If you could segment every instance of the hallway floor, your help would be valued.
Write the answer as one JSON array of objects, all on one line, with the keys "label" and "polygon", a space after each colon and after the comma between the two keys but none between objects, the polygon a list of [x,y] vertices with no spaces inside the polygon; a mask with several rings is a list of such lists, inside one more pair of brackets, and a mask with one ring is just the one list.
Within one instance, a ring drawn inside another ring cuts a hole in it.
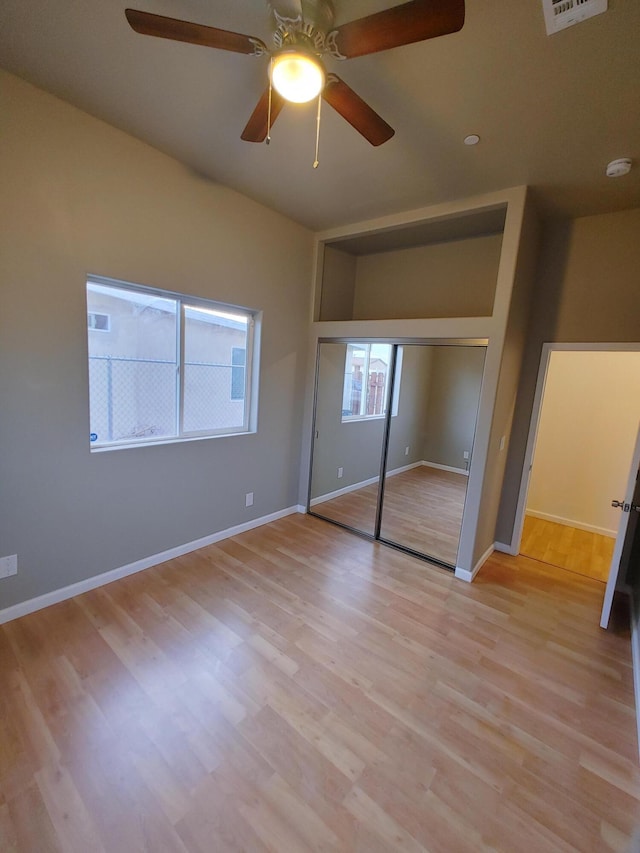
[{"label": "hallway floor", "polygon": [[613,538],[553,522],[544,520],[527,515],[525,519],[520,554],[603,582],[607,581],[615,542]]}]

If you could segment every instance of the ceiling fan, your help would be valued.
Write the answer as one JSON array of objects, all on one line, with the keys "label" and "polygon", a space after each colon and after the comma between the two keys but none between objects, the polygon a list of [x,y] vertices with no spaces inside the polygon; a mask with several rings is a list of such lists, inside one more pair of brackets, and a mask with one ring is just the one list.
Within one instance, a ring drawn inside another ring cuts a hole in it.
[{"label": "ceiling fan", "polygon": [[138,33],[250,55],[269,57],[269,82],[241,135],[242,140],[253,142],[268,141],[270,129],[286,101],[305,102],[319,95],[375,147],[393,137],[395,131],[335,73],[326,73],[321,57],[327,56],[340,60],[366,55],[452,33],[462,29],[465,15],[464,0],[413,0],[333,28],[334,12],[331,0],[266,0],[275,21],[274,49],[270,50],[262,40],[235,32],[127,8],[125,14],[130,25]]}]

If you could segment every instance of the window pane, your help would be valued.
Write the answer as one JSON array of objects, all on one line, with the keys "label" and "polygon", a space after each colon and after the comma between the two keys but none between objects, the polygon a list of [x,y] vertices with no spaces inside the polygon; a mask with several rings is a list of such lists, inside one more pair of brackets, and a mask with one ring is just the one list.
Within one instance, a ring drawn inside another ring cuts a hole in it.
[{"label": "window pane", "polygon": [[391,354],[391,346],[384,344],[370,344],[366,406],[366,416],[383,415],[385,411],[386,395]]},{"label": "window pane", "polygon": [[88,313],[96,315],[109,315],[109,329],[89,328],[90,429],[97,443],[176,435],[176,378],[177,304],[175,300],[149,294],[111,287],[90,282],[87,286]]},{"label": "window pane", "polygon": [[245,375],[246,357],[246,349],[243,348],[233,347],[232,352],[231,390],[231,400],[243,400],[245,395],[245,389],[246,379]]},{"label": "window pane", "polygon": [[363,409],[366,391],[366,385],[363,381],[363,373],[368,352],[360,345],[348,344],[346,350],[345,372],[343,394],[342,417],[348,417],[359,416],[363,413]]},{"label": "window pane", "polygon": [[[244,362],[246,352],[249,320],[246,316],[192,306],[185,306],[184,333],[184,404],[183,429],[185,433],[192,432],[243,429],[246,424],[246,373]],[[242,365],[239,357],[242,351]]]}]

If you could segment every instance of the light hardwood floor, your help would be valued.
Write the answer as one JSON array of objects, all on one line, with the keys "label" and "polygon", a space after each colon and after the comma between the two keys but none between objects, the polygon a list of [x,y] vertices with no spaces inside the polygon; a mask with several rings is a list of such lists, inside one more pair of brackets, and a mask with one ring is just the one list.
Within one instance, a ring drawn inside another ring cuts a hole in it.
[{"label": "light hardwood floor", "polygon": [[457,580],[450,573],[311,517],[296,515],[232,538],[0,627],[0,848],[4,853],[178,851],[196,853],[329,851],[461,853],[494,850],[516,853],[623,851],[640,819],[640,785],[628,630],[604,632],[598,626],[602,584],[522,557],[492,556],[471,586]]},{"label": "light hardwood floor", "polygon": [[[464,475],[423,466],[419,466],[387,478],[385,484],[381,534],[383,538],[438,559],[455,567],[468,478]],[[374,530],[378,485],[375,483],[316,505],[312,511],[328,519],[336,520],[372,535]]]},{"label": "light hardwood floor", "polygon": [[521,553],[534,559],[564,568],[570,571],[605,582],[608,578],[615,540],[609,537],[526,515],[523,530]]}]

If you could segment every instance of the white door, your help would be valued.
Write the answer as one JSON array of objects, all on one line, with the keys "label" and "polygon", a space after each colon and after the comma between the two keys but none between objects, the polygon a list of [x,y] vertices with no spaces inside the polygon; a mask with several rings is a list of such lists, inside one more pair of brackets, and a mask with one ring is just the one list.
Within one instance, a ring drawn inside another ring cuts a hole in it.
[{"label": "white door", "polygon": [[621,510],[621,517],[617,535],[608,579],[605,592],[600,624],[601,628],[608,628],[614,593],[619,580],[624,581],[634,535],[637,527],[640,510],[640,429],[639,427],[625,494],[622,498],[613,500],[611,505],[618,506]]}]

